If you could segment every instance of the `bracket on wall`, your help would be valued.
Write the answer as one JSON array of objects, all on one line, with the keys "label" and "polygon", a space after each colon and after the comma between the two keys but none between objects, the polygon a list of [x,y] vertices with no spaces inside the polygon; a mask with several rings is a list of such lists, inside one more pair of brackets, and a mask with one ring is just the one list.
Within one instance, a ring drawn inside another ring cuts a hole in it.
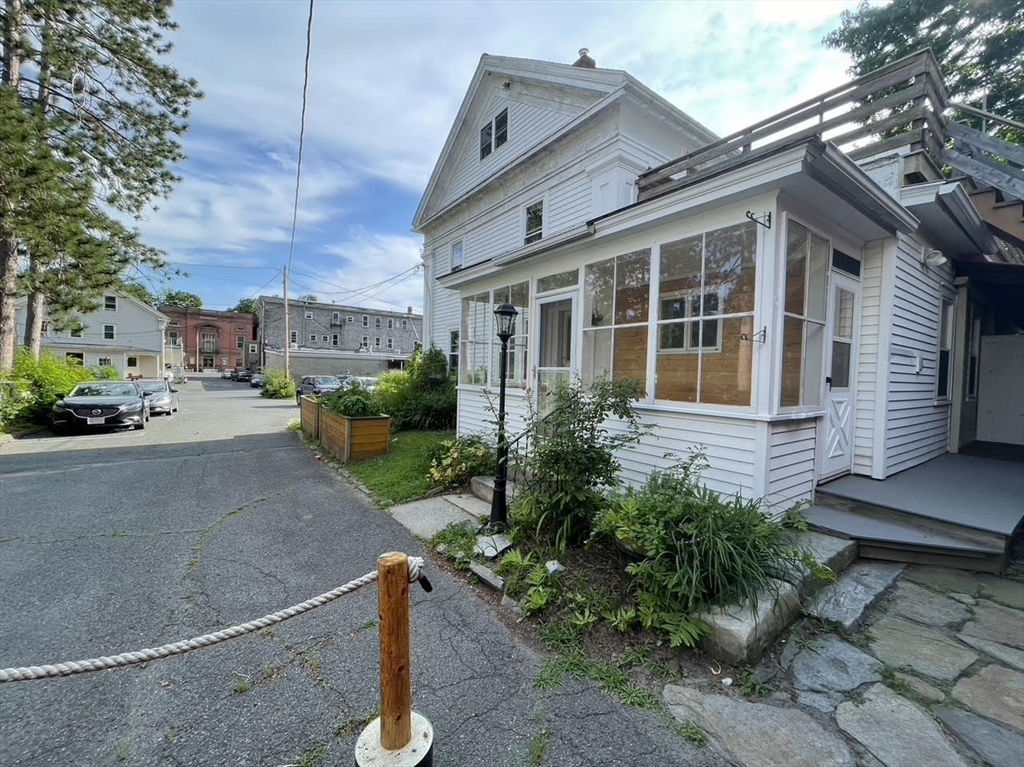
[{"label": "bracket on wall", "polygon": [[739,336],[741,341],[760,343],[766,343],[767,329],[765,325],[760,331],[752,335],[747,333],[743,333]]},{"label": "bracket on wall", "polygon": [[747,210],[745,214],[746,218],[767,229],[771,229],[772,223],[772,213],[769,211],[759,214],[755,214],[751,211]]}]

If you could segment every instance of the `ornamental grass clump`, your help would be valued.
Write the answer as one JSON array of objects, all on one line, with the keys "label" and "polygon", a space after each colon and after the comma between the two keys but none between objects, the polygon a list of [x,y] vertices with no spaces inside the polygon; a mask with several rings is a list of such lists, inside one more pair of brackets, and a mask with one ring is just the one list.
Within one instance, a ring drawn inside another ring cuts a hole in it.
[{"label": "ornamental grass clump", "polygon": [[761,500],[726,497],[700,484],[701,473],[708,465],[703,453],[697,451],[676,467],[653,473],[643,487],[614,494],[609,508],[596,525],[596,533],[612,537],[637,560],[627,566],[643,625],[665,631],[673,645],[694,646],[707,629],[696,616],[714,606],[749,604],[756,613],[759,598],[776,598],[781,584],[777,578],[788,578],[809,564],[819,573],[822,568],[797,547],[785,522],[776,522],[761,512]]}]

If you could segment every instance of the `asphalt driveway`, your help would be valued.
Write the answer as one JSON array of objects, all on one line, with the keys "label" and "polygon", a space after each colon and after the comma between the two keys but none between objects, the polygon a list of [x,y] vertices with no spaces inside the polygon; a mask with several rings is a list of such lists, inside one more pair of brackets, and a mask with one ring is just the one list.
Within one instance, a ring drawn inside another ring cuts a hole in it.
[{"label": "asphalt driveway", "polygon": [[[179,640],[264,615],[336,587],[374,568],[378,554],[395,549],[421,555],[421,544],[313,456],[284,425],[298,414],[293,403],[262,400],[246,385],[208,377],[182,387],[180,414],[153,419],[146,431],[60,437],[42,435],[0,445],[0,667],[31,665],[108,655]],[[264,632],[150,664],[68,678],[0,684],[0,765],[351,765],[355,739],[378,705],[376,594],[372,587]],[[718,763],[712,755],[685,742],[661,714],[630,710],[588,684],[571,683],[550,692],[533,689],[539,663],[464,585],[433,570],[434,593],[413,592],[414,706],[435,725],[435,765],[446,767],[553,765],[690,765]]]}]

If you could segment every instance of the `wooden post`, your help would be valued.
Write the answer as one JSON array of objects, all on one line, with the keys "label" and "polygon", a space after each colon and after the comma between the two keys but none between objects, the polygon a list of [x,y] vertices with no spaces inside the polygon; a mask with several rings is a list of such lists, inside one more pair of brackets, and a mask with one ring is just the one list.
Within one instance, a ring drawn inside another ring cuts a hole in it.
[{"label": "wooden post", "polygon": [[381,555],[378,560],[379,590],[381,703],[381,747],[390,750],[397,750],[408,744],[412,737],[411,714],[411,669],[409,577],[407,556],[403,553],[392,552]]},{"label": "wooden post", "polygon": [[405,553],[391,552],[378,557],[381,706],[381,715],[366,726],[357,740],[355,748],[356,767],[433,767],[433,728],[430,722],[411,708],[411,641],[409,562]]}]

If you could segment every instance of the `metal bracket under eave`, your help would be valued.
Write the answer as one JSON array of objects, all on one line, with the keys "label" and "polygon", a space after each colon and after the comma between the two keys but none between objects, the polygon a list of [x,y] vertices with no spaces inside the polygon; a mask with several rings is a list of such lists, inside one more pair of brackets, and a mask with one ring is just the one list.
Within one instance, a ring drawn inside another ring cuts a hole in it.
[{"label": "metal bracket under eave", "polygon": [[751,211],[747,210],[745,214],[746,218],[767,229],[771,229],[772,225],[772,215],[771,211],[765,212],[761,214],[755,214]]},{"label": "metal bracket under eave", "polygon": [[767,329],[765,325],[760,331],[752,335],[747,333],[740,334],[740,340],[742,341],[760,343],[766,343]]}]

